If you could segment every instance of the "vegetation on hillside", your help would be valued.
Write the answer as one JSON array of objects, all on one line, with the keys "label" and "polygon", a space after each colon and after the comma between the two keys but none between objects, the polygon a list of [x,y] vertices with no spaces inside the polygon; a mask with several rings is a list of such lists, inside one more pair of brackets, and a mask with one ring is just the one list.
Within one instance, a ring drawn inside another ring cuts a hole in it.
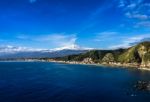
[{"label": "vegetation on hillside", "polygon": [[55,58],[55,60],[72,61],[82,61],[86,58],[91,58],[94,63],[100,63],[107,62],[105,63],[113,62],[126,63],[130,63],[145,64],[145,65],[150,64],[150,43],[148,40],[147,42],[143,42],[136,45],[127,49],[108,50],[93,50],[86,53],[76,55],[72,55],[63,57]]}]

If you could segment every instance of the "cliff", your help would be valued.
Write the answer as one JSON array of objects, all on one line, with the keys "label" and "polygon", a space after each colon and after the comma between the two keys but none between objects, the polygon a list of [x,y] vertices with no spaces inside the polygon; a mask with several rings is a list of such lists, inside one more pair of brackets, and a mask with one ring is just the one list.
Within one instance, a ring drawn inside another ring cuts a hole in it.
[{"label": "cliff", "polygon": [[150,42],[143,42],[139,44],[130,48],[118,57],[118,62],[125,63],[136,63],[143,67],[150,67]]}]

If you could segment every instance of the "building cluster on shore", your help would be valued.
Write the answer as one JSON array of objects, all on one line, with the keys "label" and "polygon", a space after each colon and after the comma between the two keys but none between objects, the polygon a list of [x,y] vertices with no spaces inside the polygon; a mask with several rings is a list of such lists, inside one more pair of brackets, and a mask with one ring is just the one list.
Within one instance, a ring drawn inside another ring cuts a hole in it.
[{"label": "building cluster on shore", "polygon": [[62,63],[69,64],[81,64],[96,65],[100,65],[111,66],[126,67],[132,67],[142,69],[148,69],[146,70],[150,69],[150,64],[147,65],[149,66],[145,65],[141,65],[137,63],[127,63],[113,62],[107,62],[109,63],[104,62],[100,63],[95,63],[94,60],[93,62],[91,58],[86,58],[82,61],[68,61],[58,60],[50,59],[47,61],[52,62]]}]

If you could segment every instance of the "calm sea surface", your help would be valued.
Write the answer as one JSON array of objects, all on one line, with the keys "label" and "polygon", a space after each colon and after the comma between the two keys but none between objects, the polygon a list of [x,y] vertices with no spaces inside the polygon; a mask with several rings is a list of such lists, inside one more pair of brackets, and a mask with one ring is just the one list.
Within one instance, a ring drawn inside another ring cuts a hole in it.
[{"label": "calm sea surface", "polygon": [[150,81],[150,71],[144,71],[133,69],[115,68],[97,66],[83,65],[73,65],[53,63],[39,62],[0,62],[0,102],[150,102],[150,92],[144,91],[138,91],[134,89],[134,85],[140,80],[145,81]]}]

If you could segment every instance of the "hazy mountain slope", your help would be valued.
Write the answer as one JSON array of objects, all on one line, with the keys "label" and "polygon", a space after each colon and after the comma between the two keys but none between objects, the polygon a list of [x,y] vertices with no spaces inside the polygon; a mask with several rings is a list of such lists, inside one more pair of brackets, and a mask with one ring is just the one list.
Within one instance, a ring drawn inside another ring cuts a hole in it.
[{"label": "hazy mountain slope", "polygon": [[15,58],[45,58],[43,57],[50,58],[57,57],[61,57],[74,54],[78,54],[87,52],[89,50],[73,50],[65,49],[67,50],[52,51],[26,51],[22,52],[24,51],[20,52],[6,53],[0,53],[0,59]]}]

